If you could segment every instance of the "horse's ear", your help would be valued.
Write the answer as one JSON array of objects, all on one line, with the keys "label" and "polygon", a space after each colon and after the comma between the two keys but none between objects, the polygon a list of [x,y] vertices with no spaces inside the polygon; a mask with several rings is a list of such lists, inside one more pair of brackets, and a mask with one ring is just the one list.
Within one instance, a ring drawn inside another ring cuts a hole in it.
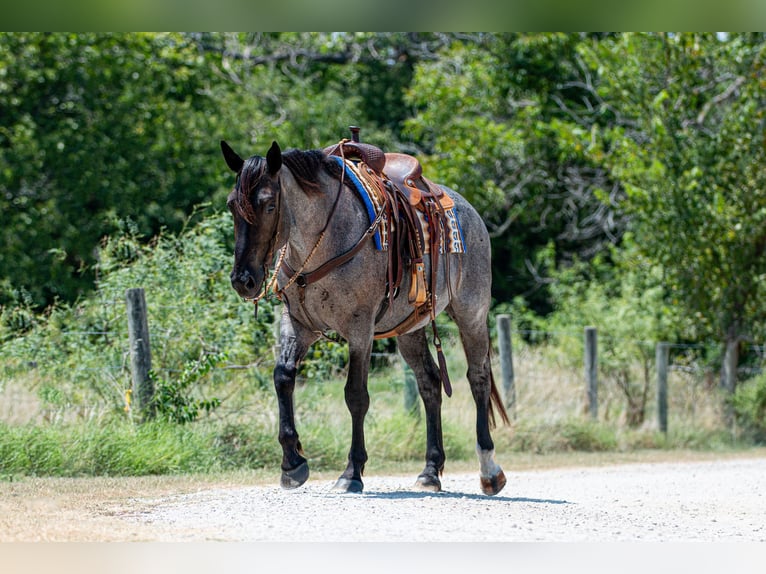
[{"label": "horse's ear", "polygon": [[229,168],[235,173],[239,173],[243,167],[244,161],[223,139],[220,143],[224,158]]},{"label": "horse's ear", "polygon": [[269,174],[273,176],[278,172],[282,165],[282,156],[280,147],[276,141],[273,141],[271,147],[267,153],[266,157]]}]

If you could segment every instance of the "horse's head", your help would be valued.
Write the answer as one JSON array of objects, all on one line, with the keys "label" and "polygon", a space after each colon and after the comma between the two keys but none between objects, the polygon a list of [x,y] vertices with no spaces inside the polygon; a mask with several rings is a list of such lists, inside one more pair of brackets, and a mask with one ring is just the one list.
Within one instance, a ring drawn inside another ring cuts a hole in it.
[{"label": "horse's head", "polygon": [[221,148],[228,167],[237,174],[236,185],[228,197],[227,205],[233,217],[235,238],[234,264],[230,277],[233,288],[244,299],[251,300],[257,297],[265,280],[268,267],[271,262],[277,238],[279,225],[280,181],[279,174],[282,163],[281,149],[275,141],[265,157],[253,156],[244,161],[226,142],[221,141]]}]

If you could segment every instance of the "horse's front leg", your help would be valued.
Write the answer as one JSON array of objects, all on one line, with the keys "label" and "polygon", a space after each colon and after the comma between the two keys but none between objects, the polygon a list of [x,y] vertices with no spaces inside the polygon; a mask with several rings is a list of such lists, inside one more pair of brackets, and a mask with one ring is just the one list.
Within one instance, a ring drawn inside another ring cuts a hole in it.
[{"label": "horse's front leg", "polygon": [[372,345],[372,336],[361,342],[349,340],[349,367],[345,391],[345,401],[351,415],[352,423],[352,439],[348,457],[348,465],[336,483],[333,489],[345,492],[362,492],[363,488],[362,475],[367,458],[364,433],[364,420],[369,407],[369,397],[367,382]]},{"label": "horse's front leg", "polygon": [[283,449],[281,486],[286,489],[298,488],[309,478],[309,467],[303,452],[295,424],[293,396],[297,371],[310,345],[317,338],[314,334],[294,322],[285,308],[282,315],[280,330],[280,354],[274,370],[274,381],[279,411],[279,429],[278,440]]}]

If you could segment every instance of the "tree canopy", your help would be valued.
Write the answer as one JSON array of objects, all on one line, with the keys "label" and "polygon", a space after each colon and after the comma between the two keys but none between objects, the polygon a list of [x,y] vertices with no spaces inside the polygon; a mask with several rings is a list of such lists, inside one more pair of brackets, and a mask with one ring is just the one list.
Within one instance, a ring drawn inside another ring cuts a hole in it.
[{"label": "tree canopy", "polygon": [[57,299],[71,300],[92,286],[91,268],[100,239],[116,230],[117,219],[131,219],[145,235],[152,235],[165,226],[178,229],[195,203],[211,200],[221,181],[213,156],[217,129],[216,104],[209,95],[212,75],[208,60],[190,39],[181,35],[111,34],[5,34],[0,35],[0,192],[2,249],[0,259],[5,289],[25,289],[37,305]]}]

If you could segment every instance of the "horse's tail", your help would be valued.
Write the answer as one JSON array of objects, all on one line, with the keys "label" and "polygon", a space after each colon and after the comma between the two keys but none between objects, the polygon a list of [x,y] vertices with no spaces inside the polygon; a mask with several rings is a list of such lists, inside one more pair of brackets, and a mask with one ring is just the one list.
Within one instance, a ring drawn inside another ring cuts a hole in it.
[{"label": "horse's tail", "polygon": [[490,402],[488,411],[490,427],[495,429],[496,425],[494,410],[496,408],[500,414],[502,421],[505,425],[510,425],[510,420],[502,399],[501,395],[496,385],[491,366],[491,345],[490,343],[487,355],[487,360],[489,365],[491,389],[490,394]]}]

